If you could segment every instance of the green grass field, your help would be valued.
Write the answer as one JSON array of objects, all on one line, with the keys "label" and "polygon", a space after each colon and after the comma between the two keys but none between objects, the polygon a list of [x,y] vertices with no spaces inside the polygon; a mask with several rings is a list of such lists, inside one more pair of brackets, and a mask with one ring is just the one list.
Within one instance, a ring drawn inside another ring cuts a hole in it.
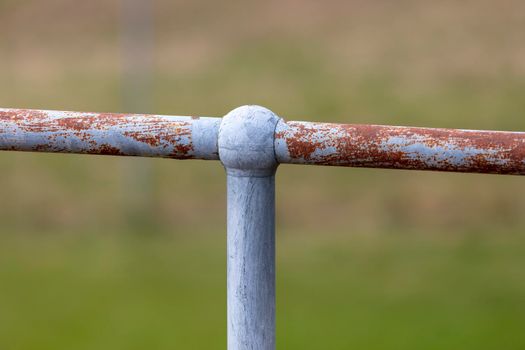
[{"label": "green grass field", "polygon": [[[352,235],[342,232],[323,239],[316,233],[285,232],[279,233],[277,264],[277,339],[279,347],[290,349],[345,349],[356,348],[379,349],[522,349],[525,345],[525,336],[522,331],[525,320],[525,273],[521,267],[524,262],[525,238],[522,233],[508,232],[496,238],[491,232],[473,232],[468,236],[430,237],[399,233],[387,236]],[[225,348],[225,241],[223,232],[204,235],[185,230],[180,236],[150,237],[114,234],[41,237],[27,236],[4,238],[0,250],[0,336],[2,349],[171,349],[175,348],[220,349]]]},{"label": "green grass field", "polygon": [[[242,104],[262,104],[286,119],[480,129],[525,130],[525,56],[522,34],[525,29],[525,3],[516,0],[468,2],[396,1],[269,1],[244,4],[157,0],[155,4],[155,36],[149,112],[160,114],[219,116]],[[295,166],[280,166],[277,179],[277,346],[281,349],[523,349],[525,345],[525,215],[525,188],[521,177]],[[81,349],[220,349],[226,348],[225,213],[225,177],[220,164],[213,162],[16,153],[1,152],[0,157],[0,350]],[[0,0],[0,106],[65,110],[145,112],[123,104],[116,0],[81,2]]]}]

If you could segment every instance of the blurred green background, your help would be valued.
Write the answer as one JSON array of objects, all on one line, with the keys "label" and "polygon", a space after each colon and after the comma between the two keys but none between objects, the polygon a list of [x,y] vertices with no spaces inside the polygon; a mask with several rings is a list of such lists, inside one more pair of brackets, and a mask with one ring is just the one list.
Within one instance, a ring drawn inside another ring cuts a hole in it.
[{"label": "blurred green background", "polygon": [[[65,0],[0,0],[0,107],[214,116],[221,116],[241,104],[261,104],[287,119],[482,129],[525,130],[525,2],[517,0],[489,1],[335,1],[286,0],[217,2],[156,0],[130,10],[130,0],[69,1]],[[525,187],[520,177],[295,166],[280,166],[277,181],[277,345],[282,349],[525,349]],[[184,161],[71,155],[43,155],[1,152],[0,161],[0,349],[226,349],[225,243],[225,176],[219,162]]]}]

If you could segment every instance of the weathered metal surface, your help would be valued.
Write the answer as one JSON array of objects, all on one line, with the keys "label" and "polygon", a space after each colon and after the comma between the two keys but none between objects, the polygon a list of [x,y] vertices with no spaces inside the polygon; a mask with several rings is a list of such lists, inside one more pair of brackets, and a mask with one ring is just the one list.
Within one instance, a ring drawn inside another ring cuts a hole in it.
[{"label": "weathered metal surface", "polygon": [[279,118],[269,110],[258,106],[243,106],[228,113],[221,122],[218,141],[220,158],[227,172],[227,274],[228,350],[275,350],[275,180],[274,175],[278,165],[274,154],[274,131]]},{"label": "weathered metal surface", "polygon": [[276,126],[280,119],[274,113],[267,109],[259,106],[243,106],[233,110],[224,117],[221,123],[218,141],[220,159],[229,174],[242,175],[246,173],[250,176],[266,176],[274,174],[278,164],[275,157],[274,146],[274,133]]},{"label": "weathered metal surface", "polygon": [[217,140],[221,118],[206,118],[152,115],[68,112],[18,109],[0,109],[0,150],[52,152],[132,156],[161,157],[177,159],[219,159],[218,155]]},{"label": "weathered metal surface", "polygon": [[[446,171],[525,175],[525,132],[480,131],[368,125],[353,125],[291,121],[285,122],[261,107],[249,106],[236,110],[246,114],[246,118],[231,119],[238,129],[223,138],[223,154],[219,158],[219,134],[220,118],[205,118],[132,114],[88,113],[15,109],[0,109],[0,150],[76,153],[157,157],[180,159],[209,159],[230,161],[229,171],[238,171],[245,164],[256,161],[258,154],[268,154],[271,150],[272,136],[255,131],[279,120],[275,129],[273,144],[276,162],[283,163]],[[260,120],[262,124],[250,129],[252,134],[243,134],[242,124],[252,123],[250,113],[256,110],[266,116]],[[243,157],[230,158],[232,150],[228,144],[240,137],[244,137],[248,142],[242,147]],[[268,138],[261,149],[256,149],[257,144],[263,138]],[[231,161],[239,163],[235,167]]]},{"label": "weathered metal surface", "polygon": [[242,176],[227,174],[227,308],[228,350],[275,350],[275,181],[274,176]]},{"label": "weathered metal surface", "polygon": [[463,172],[505,174],[525,175],[525,132],[504,132],[404,127],[369,125],[349,125],[339,124],[286,121],[281,120],[277,126],[275,134],[275,147],[276,157],[279,163],[288,163],[360,167],[429,170]]}]

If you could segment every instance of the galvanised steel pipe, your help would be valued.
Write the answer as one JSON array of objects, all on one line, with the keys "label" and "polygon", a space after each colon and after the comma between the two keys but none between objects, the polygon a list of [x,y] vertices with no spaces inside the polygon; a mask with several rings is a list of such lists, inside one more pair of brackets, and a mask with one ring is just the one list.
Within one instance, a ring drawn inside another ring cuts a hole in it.
[{"label": "galvanised steel pipe", "polygon": [[[525,132],[513,132],[462,130],[370,125],[355,125],[290,121],[280,119],[273,136],[276,160],[281,163],[422,170],[525,175]],[[208,118],[132,114],[88,113],[0,108],[0,150],[55,152],[160,157],[179,159],[206,159],[219,160],[219,153],[217,144],[220,118]]]},{"label": "galvanised steel pipe", "polygon": [[274,132],[279,118],[269,110],[255,106],[245,106],[234,110],[224,117],[219,132],[219,155],[227,173],[227,314],[228,350],[275,350],[275,173],[277,166],[274,149]]},{"label": "galvanised steel pipe", "polygon": [[91,113],[14,109],[0,109],[0,150],[94,154],[109,155],[157,157],[180,159],[219,159],[217,145],[218,131],[221,118],[208,118],[131,114],[99,113]]},{"label": "galvanised steel pipe", "polygon": [[277,126],[275,134],[275,147],[276,157],[279,163],[286,163],[377,168],[448,171],[458,172],[525,175],[525,133],[520,132],[481,131],[369,125],[356,125],[304,122],[286,122],[281,120]]},{"label": "galvanised steel pipe", "polygon": [[123,114],[109,114],[0,109],[0,150],[56,152],[158,157],[178,159],[199,159],[220,160],[227,171],[227,272],[228,350],[273,350],[275,346],[275,172],[279,163],[469,172],[525,175],[525,133],[421,128],[366,125],[353,125],[284,121],[267,109],[256,106],[245,106],[234,110],[223,118],[208,118]]}]

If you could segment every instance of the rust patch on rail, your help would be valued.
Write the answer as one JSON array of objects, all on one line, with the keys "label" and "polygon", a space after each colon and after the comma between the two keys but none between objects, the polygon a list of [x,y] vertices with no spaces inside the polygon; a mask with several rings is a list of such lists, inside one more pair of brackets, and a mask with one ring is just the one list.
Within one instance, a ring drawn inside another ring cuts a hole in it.
[{"label": "rust patch on rail", "polygon": [[193,145],[189,144],[189,145],[180,144],[176,144],[175,146],[174,144],[174,150],[170,156],[173,158],[182,159],[191,159],[194,157],[189,153],[194,150],[193,149]]},{"label": "rust patch on rail", "polygon": [[156,134],[147,134],[143,132],[137,131],[127,131],[123,133],[124,135],[133,139],[139,142],[145,143],[153,147],[155,147],[159,146],[161,142],[161,138],[160,135]]},{"label": "rust patch on rail", "polygon": [[[192,158],[193,145],[191,141],[191,124],[187,122],[177,122],[176,124],[164,121],[156,120],[145,128],[139,131],[129,131],[122,133],[126,136],[131,138],[136,141],[147,144],[152,147],[161,147],[165,148],[170,146],[174,149],[169,156],[174,158],[183,159],[188,159]],[[184,139],[189,141],[183,141]]]},{"label": "rust patch on rail", "polygon": [[286,132],[279,132],[275,134],[275,139],[285,139],[287,144],[289,153],[292,158],[311,160],[313,154],[317,149],[321,149],[325,147],[322,143],[318,141],[314,141],[315,130],[307,128],[304,124],[293,125],[295,126],[293,134],[289,138]]},{"label": "rust patch on rail", "polygon": [[115,147],[108,144],[103,144],[97,148],[93,149],[92,148],[92,153],[104,155],[125,155],[120,149]]}]

